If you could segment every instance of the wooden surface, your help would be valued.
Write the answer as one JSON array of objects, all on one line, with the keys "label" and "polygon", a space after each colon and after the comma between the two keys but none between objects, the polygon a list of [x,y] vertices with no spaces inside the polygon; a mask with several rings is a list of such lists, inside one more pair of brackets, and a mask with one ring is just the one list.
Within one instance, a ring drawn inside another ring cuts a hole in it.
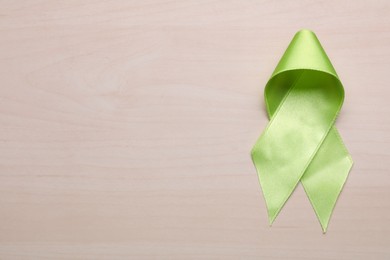
[{"label": "wooden surface", "polygon": [[[390,204],[390,2],[384,1],[137,1],[26,1],[9,0],[0,2],[0,259],[390,259]],[[348,180],[336,206],[327,234],[323,235],[315,214],[301,186],[297,188],[272,227],[268,226],[265,204],[249,152],[268,121],[263,104],[263,87],[295,32],[302,28],[315,31],[332,61],[346,89],[346,98],[337,126],[355,162]]]}]

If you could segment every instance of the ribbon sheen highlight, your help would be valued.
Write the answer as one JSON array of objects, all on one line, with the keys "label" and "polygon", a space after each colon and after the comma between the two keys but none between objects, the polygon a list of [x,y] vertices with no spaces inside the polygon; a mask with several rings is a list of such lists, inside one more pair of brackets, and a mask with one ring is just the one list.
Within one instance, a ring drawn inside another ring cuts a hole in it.
[{"label": "ribbon sheen highlight", "polygon": [[268,210],[269,223],[272,223],[299,182],[301,182],[325,233],[335,204],[346,180],[353,163],[351,158],[340,137],[334,123],[343,103],[344,97],[344,89],[330,61],[314,33],[308,30],[301,30],[294,37],[278,64],[267,84],[264,91],[265,102],[270,121],[266,128],[255,144],[251,153],[253,162],[256,168]]}]

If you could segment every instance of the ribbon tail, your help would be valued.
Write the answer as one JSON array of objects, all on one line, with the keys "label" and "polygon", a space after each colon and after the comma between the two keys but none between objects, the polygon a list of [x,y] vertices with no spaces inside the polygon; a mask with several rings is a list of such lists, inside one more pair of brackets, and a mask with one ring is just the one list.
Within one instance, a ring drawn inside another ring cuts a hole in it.
[{"label": "ribbon tail", "polygon": [[310,201],[325,234],[327,230],[329,221],[336,203],[353,164],[353,162],[349,154],[341,140],[335,127],[332,128],[301,179],[301,182]]},{"label": "ribbon tail", "polygon": [[[299,182],[300,177],[298,174],[294,177],[286,178],[283,180],[278,176],[270,174],[266,174],[268,169],[267,170],[269,164],[265,163],[264,158],[264,154],[259,154],[259,150],[256,145],[251,153],[253,162],[256,167],[260,185],[262,188],[262,190],[266,204],[269,223],[270,227],[271,226],[286,202],[293,192]],[[281,183],[284,188],[279,187]]]}]

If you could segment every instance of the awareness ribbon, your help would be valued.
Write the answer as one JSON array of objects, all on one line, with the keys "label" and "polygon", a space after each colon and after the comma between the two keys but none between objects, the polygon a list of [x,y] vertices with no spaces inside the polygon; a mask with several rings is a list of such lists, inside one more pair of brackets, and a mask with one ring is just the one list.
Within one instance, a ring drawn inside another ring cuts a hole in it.
[{"label": "awareness ribbon", "polygon": [[266,107],[270,120],[266,128],[255,144],[251,153],[253,162],[256,168],[267,206],[269,221],[271,225],[300,180],[325,233],[327,229],[328,223],[337,199],[343,187],[353,163],[351,158],[340,137],[334,123],[343,103],[344,97],[344,89],[330,61],[314,33],[308,30],[300,30],[294,37],[278,64],[267,84],[264,91]]}]

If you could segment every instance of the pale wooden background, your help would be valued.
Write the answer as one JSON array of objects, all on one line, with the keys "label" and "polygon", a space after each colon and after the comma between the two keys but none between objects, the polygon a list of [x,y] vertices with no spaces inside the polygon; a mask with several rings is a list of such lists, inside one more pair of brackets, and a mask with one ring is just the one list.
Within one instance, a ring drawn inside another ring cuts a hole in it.
[{"label": "pale wooden background", "polygon": [[[0,1],[0,259],[386,259],[390,259],[390,115],[390,1],[225,1],[21,1]],[[340,76],[346,89],[346,99],[337,125],[355,163],[344,190],[335,209],[327,234],[323,235],[313,210],[301,187],[297,189],[272,227],[268,226],[265,204],[249,152],[268,121],[263,104],[263,87],[295,32],[303,27],[316,32]]]}]

